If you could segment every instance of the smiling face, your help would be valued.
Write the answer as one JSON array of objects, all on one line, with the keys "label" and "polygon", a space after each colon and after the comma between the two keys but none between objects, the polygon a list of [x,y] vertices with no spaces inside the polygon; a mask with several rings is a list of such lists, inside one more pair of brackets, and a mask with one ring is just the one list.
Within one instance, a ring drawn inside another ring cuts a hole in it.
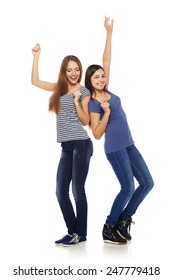
[{"label": "smiling face", "polygon": [[73,85],[77,84],[80,78],[80,76],[81,74],[79,65],[75,62],[71,60],[68,63],[66,70],[66,76],[69,83],[69,84]]},{"label": "smiling face", "polygon": [[101,68],[97,70],[91,77],[91,82],[92,86],[94,89],[100,91],[98,90],[103,90],[106,84],[106,77],[104,72]]}]

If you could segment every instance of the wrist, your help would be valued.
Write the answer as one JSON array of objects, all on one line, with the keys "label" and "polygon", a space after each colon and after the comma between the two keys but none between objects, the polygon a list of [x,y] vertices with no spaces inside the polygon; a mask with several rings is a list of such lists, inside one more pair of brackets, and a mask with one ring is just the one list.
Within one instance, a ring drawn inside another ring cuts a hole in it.
[{"label": "wrist", "polygon": [[110,109],[106,111],[105,110],[104,115],[109,116],[110,114]]},{"label": "wrist", "polygon": [[39,59],[39,55],[33,55],[33,57],[34,61],[38,61]]},{"label": "wrist", "polygon": [[107,126],[107,124],[104,124],[101,120],[100,125],[103,126],[105,129]]},{"label": "wrist", "polygon": [[107,29],[107,34],[112,34],[112,31],[114,30]]}]

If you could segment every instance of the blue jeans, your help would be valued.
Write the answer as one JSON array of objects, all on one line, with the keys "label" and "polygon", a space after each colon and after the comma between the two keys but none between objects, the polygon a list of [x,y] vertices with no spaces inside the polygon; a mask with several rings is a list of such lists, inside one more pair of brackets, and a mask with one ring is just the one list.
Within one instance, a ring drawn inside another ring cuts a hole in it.
[{"label": "blue jeans", "polygon": [[[136,211],[138,207],[152,188],[154,184],[153,180],[147,166],[142,156],[135,146],[136,145],[132,145],[124,149],[120,150],[116,152],[106,154],[107,158],[111,165],[119,181],[121,188],[113,203],[109,216],[107,216],[106,223],[111,225],[115,225],[119,219],[124,219],[122,220],[128,221],[131,217]],[[139,185],[135,190],[134,177],[138,181]]]},{"label": "blue jeans", "polygon": [[[85,191],[85,183],[89,168],[90,159],[93,153],[93,145],[91,139],[85,140],[80,140],[64,142],[61,144],[62,150],[60,160],[57,171],[56,184],[56,194],[69,234],[76,233],[81,236],[87,236],[87,201]],[[72,192],[74,199],[76,208],[74,212],[72,203],[70,199],[69,193],[70,183],[72,184]]]}]

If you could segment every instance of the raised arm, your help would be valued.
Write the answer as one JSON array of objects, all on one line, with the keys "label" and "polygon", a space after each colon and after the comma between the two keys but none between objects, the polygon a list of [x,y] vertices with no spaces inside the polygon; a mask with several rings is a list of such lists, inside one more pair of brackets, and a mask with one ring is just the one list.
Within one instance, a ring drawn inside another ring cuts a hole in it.
[{"label": "raised arm", "polygon": [[32,67],[31,80],[32,84],[42,89],[53,92],[55,89],[56,83],[51,83],[44,81],[40,80],[39,77],[38,65],[39,61],[40,53],[41,51],[40,44],[36,44],[34,48],[32,49],[33,57],[33,63]]},{"label": "raised arm", "polygon": [[111,56],[111,43],[112,39],[113,25],[113,20],[111,20],[111,22],[109,17],[105,17],[104,25],[106,29],[106,39],[105,46],[103,54],[103,59],[102,57],[103,63],[103,67],[105,72],[106,78],[106,88],[108,88],[110,72]]}]

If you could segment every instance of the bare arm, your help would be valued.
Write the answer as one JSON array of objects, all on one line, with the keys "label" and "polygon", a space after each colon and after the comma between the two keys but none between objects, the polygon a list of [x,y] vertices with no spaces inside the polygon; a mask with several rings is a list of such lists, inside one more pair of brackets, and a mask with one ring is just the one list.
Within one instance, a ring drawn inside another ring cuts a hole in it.
[{"label": "bare arm", "polygon": [[103,59],[102,57],[103,62],[103,66],[105,73],[107,82],[106,83],[106,88],[108,88],[110,72],[111,56],[111,45],[112,37],[113,25],[113,21],[112,19],[110,23],[110,19],[109,17],[105,17],[104,25],[106,29],[106,39],[105,46],[103,54]]},{"label": "bare arm", "polygon": [[81,105],[79,100],[81,95],[81,94],[79,90],[78,90],[74,92],[75,97],[74,100],[74,104],[75,104],[78,116],[81,122],[84,126],[89,124],[90,119],[88,109],[88,104],[90,100],[90,96],[86,96],[81,102]]},{"label": "bare arm", "polygon": [[104,114],[101,121],[100,120],[100,114],[95,112],[91,112],[90,114],[91,122],[91,126],[92,132],[94,136],[97,140],[101,139],[101,138],[104,133],[106,129],[110,114],[110,107],[109,109],[110,104],[106,101],[102,101],[101,104],[102,109],[104,110]]},{"label": "bare arm", "polygon": [[[91,112],[90,114],[91,122],[91,126],[92,132],[94,136],[96,139],[100,139],[103,135],[106,129],[108,122],[110,114],[110,104],[105,100],[103,100],[100,105],[103,110],[104,110],[104,114],[101,121],[100,120],[100,115],[99,113]],[[104,25],[106,29],[106,39],[105,46],[103,54],[103,59],[102,57],[103,63],[103,67],[105,72],[106,78],[106,89],[108,86],[110,73],[111,53],[111,45],[113,26],[113,19],[110,23],[110,19],[109,17],[105,17]]]},{"label": "bare arm", "polygon": [[44,81],[40,80],[39,77],[38,65],[39,63],[39,58],[41,50],[39,43],[38,45],[37,43],[33,49],[32,48],[33,58],[33,63],[32,67],[31,80],[32,84],[42,89],[53,92],[55,89],[56,83],[51,83]]}]

